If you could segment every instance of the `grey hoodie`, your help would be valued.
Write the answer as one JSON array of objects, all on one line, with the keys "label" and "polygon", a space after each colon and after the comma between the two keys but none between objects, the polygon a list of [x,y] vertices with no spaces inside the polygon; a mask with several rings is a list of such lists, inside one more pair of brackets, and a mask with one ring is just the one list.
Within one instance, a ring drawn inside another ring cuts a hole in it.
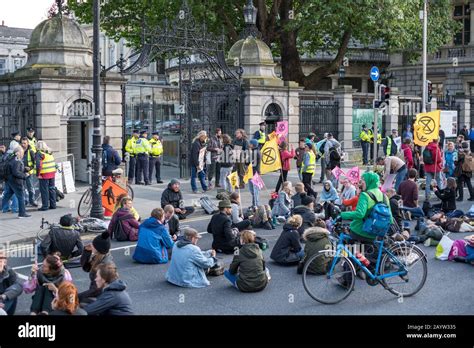
[{"label": "grey hoodie", "polygon": [[6,266],[0,274],[0,295],[7,295],[8,300],[12,300],[18,297],[23,291],[21,284],[19,282],[16,272],[7,266]]}]

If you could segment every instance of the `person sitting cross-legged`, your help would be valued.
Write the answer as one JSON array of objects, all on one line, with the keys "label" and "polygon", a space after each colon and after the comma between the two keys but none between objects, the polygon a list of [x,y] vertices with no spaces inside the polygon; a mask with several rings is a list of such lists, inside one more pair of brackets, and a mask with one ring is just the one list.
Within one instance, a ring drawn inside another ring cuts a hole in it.
[{"label": "person sitting cross-legged", "polygon": [[262,251],[259,246],[255,242],[256,233],[250,230],[246,230],[241,233],[240,239],[242,246],[234,256],[233,260],[229,267],[229,269],[224,272],[225,277],[231,282],[234,287],[243,292],[257,292],[263,290],[267,285],[270,278],[268,269],[265,266],[265,262]]},{"label": "person sitting cross-legged", "polygon": [[300,236],[298,229],[302,224],[302,219],[300,215],[295,215],[290,217],[285,225],[283,226],[283,230],[272,251],[270,258],[277,263],[283,265],[295,265],[304,257],[304,252],[300,243]]},{"label": "person sitting cross-legged", "polygon": [[232,209],[232,216],[231,214],[232,222],[232,227],[236,228],[240,231],[242,231],[250,227],[251,223],[250,219],[244,217],[241,212],[241,207],[240,196],[238,192],[233,192],[230,196],[231,203]]},{"label": "person sitting cross-legged", "polygon": [[237,234],[237,229],[233,229],[231,220],[232,206],[230,202],[226,200],[223,200],[218,203],[219,212],[213,215],[207,228],[207,232],[213,236],[212,248],[221,253],[232,254],[235,248],[239,246],[239,238]]},{"label": "person sitting cross-legged", "polygon": [[176,179],[172,179],[168,185],[168,186],[163,192],[161,198],[161,205],[164,210],[166,205],[173,205],[176,214],[180,220],[184,219],[194,212],[194,208],[190,206],[184,206],[184,202],[181,190],[180,189],[180,182]]},{"label": "person sitting cross-legged", "polygon": [[17,274],[13,269],[7,266],[7,256],[6,252],[0,249],[0,310],[4,311],[9,315],[14,315],[17,304],[17,298],[21,295],[23,291],[22,286],[19,281]]}]

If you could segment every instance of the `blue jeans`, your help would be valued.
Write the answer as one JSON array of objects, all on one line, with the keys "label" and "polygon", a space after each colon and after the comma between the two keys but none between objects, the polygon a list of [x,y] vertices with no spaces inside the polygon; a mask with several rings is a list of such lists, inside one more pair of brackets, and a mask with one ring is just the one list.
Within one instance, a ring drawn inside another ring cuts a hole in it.
[{"label": "blue jeans", "polygon": [[227,180],[227,176],[231,174],[232,171],[232,167],[221,167],[220,172],[220,184],[223,189],[228,192],[233,192],[233,189],[228,179]]},{"label": "blue jeans", "polygon": [[401,207],[401,210],[407,211],[411,213],[413,217],[417,218],[421,217],[425,217],[425,215],[423,211],[420,207],[413,208],[407,207]]},{"label": "blue jeans", "polygon": [[252,196],[252,206],[259,206],[260,204],[259,197],[260,191],[260,189],[249,180],[248,182],[249,186],[249,190]]},{"label": "blue jeans", "polygon": [[42,204],[42,209],[56,208],[56,196],[55,179],[53,178],[51,179],[39,179]]},{"label": "blue jeans", "polygon": [[5,184],[5,189],[4,193],[3,200],[4,201],[8,202],[14,195],[16,195],[18,203],[19,216],[23,216],[26,215],[25,203],[24,198],[24,190],[23,185],[19,185],[15,183],[7,181]]},{"label": "blue jeans", "polygon": [[197,191],[196,180],[197,176],[199,178],[203,191],[207,191],[206,176],[205,171],[203,170],[198,173],[196,167],[192,166],[191,169],[191,187],[193,192],[196,191]]},{"label": "blue jeans", "polygon": [[25,180],[26,188],[28,195],[29,196],[25,197],[25,202],[31,204],[29,205],[33,205],[35,202],[35,190],[33,184],[33,176],[29,175]]},{"label": "blue jeans", "polygon": [[236,281],[237,279],[237,275],[234,275],[232,274],[227,270],[224,271],[224,276],[231,282],[234,287],[238,289]]},{"label": "blue jeans", "polygon": [[440,172],[436,173],[430,173],[426,172],[425,174],[426,178],[426,182],[425,195],[426,199],[428,199],[431,193],[431,189],[430,188],[431,182],[433,179],[433,177],[436,181],[439,189],[443,189],[443,185]]},{"label": "blue jeans", "polygon": [[398,189],[402,181],[404,181],[407,174],[407,170],[406,165],[404,168],[400,170],[396,173],[394,189],[396,190],[394,191],[398,191]]},{"label": "blue jeans", "polygon": [[13,213],[18,213],[18,200],[16,195],[12,195],[11,202],[7,200],[3,199],[3,197],[5,197],[7,193],[11,191],[11,189],[5,182],[2,200],[2,212],[5,213],[9,211],[11,209]]},{"label": "blue jeans", "polygon": [[295,254],[299,257],[300,260],[302,260],[305,254],[304,251],[304,249],[301,249],[300,251]]}]

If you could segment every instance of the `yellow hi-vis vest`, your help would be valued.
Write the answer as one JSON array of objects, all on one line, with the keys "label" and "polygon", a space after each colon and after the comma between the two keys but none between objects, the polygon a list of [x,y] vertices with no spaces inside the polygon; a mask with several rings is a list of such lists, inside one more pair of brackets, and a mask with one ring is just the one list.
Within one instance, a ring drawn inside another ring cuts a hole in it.
[{"label": "yellow hi-vis vest", "polygon": [[150,146],[151,146],[150,153],[153,156],[159,156],[163,154],[163,146],[160,140],[151,139],[149,142]]},{"label": "yellow hi-vis vest", "polygon": [[135,154],[135,148],[137,140],[137,139],[133,137],[129,139],[128,140],[125,147],[125,151],[128,153],[133,157]]},{"label": "yellow hi-vis vest", "polygon": [[36,147],[37,143],[36,137],[35,139],[34,137],[31,139],[28,138],[28,142],[30,147],[33,151],[34,152],[36,153],[37,151]]},{"label": "yellow hi-vis vest", "polygon": [[27,152],[27,166],[31,168],[32,169],[28,172],[31,176],[32,175],[36,173],[36,169],[33,162],[33,158],[31,156],[31,150],[33,149],[28,149]]},{"label": "yellow hi-vis vest", "polygon": [[39,174],[42,175],[44,174],[56,172],[56,164],[53,155],[47,153],[39,152],[44,155],[44,159],[42,161],[41,169]]},{"label": "yellow hi-vis vest", "polygon": [[360,136],[359,136],[361,141],[366,142],[370,142],[370,137],[367,131],[361,131]]},{"label": "yellow hi-vis vest", "polygon": [[309,151],[307,154],[310,156],[309,163],[308,167],[304,165],[304,161],[303,160],[303,165],[301,168],[301,172],[304,173],[308,173],[313,174],[315,173],[316,161],[316,157],[313,151]]},{"label": "yellow hi-vis vest", "polygon": [[139,138],[136,142],[134,152],[136,154],[148,154],[150,151],[150,145],[147,139],[145,138]]},{"label": "yellow hi-vis vest", "polygon": [[265,132],[264,132],[260,130],[259,131],[260,136],[258,140],[257,140],[259,144],[264,144],[266,141],[266,136]]}]

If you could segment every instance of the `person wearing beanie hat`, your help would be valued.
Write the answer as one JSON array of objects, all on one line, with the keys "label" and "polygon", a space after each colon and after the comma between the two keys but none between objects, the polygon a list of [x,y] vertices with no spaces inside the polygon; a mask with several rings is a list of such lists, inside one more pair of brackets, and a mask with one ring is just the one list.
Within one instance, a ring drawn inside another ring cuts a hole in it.
[{"label": "person wearing beanie hat", "polygon": [[184,202],[182,194],[180,190],[180,184],[179,180],[175,179],[171,179],[170,183],[169,183],[167,188],[163,192],[161,198],[161,207],[164,209],[166,205],[173,205],[176,214],[180,220],[184,219],[188,216],[194,212],[194,208],[191,206],[184,206]]},{"label": "person wearing beanie hat", "polygon": [[111,242],[109,232],[104,232],[94,238],[92,244],[87,245],[84,249],[84,251],[81,257],[81,265],[84,271],[89,273],[90,283],[89,289],[79,294],[79,299],[82,304],[87,304],[93,302],[97,296],[101,294],[101,289],[98,288],[95,280],[97,275],[97,270],[100,265],[113,263],[113,258],[110,252]]},{"label": "person wearing beanie hat", "polygon": [[252,139],[249,141],[250,145],[251,145],[255,147],[259,146],[258,145],[258,141],[256,139]]},{"label": "person wearing beanie hat", "polygon": [[41,241],[40,248],[43,257],[45,257],[56,252],[60,252],[61,258],[65,260],[82,255],[84,248],[83,243],[81,239],[80,232],[74,225],[76,223],[75,218],[74,219],[70,213],[61,217],[59,226],[55,225],[52,226],[47,236]]},{"label": "person wearing beanie hat", "polygon": [[207,232],[213,236],[212,248],[221,253],[230,254],[234,252],[235,247],[238,247],[240,242],[236,230],[232,229],[232,223],[231,219],[232,207],[230,200],[223,200],[218,203],[219,212],[213,215],[207,227]]}]

